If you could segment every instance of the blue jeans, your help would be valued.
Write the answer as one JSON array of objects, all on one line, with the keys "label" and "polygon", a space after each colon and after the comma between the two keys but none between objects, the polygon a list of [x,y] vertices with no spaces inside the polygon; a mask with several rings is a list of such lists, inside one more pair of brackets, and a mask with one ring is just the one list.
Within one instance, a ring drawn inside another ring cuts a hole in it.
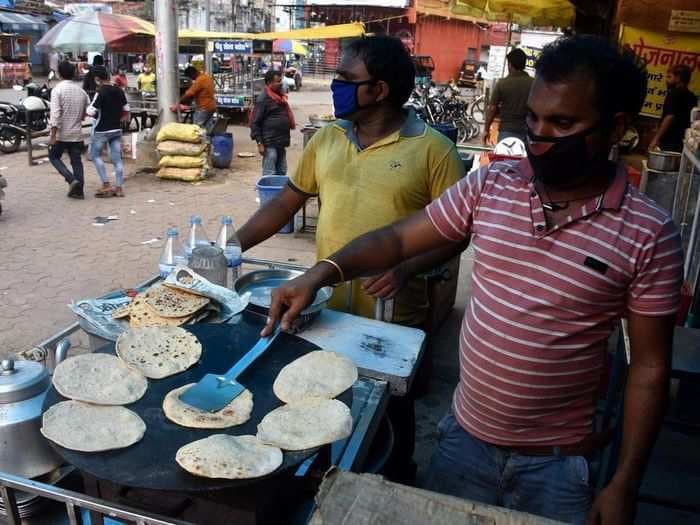
[{"label": "blue jeans", "polygon": [[286,148],[278,148],[266,146],[262,165],[262,176],[272,176],[276,175],[281,176],[287,176]]},{"label": "blue jeans", "polygon": [[102,132],[94,132],[90,147],[91,149],[90,154],[102,183],[104,184],[109,182],[104,162],[101,156],[101,152],[107,143],[109,148],[111,161],[114,167],[116,181],[114,186],[121,187],[123,184],[123,175],[124,171],[122,157],[122,146],[121,142],[122,132],[119,130],[116,131]]},{"label": "blue jeans", "polygon": [[199,125],[200,127],[205,128],[206,132],[210,133],[212,129],[214,124],[213,119],[213,112],[202,110],[196,109],[193,114],[193,124]]},{"label": "blue jeans", "polygon": [[438,425],[439,440],[428,471],[425,488],[458,497],[538,515],[567,523],[584,524],[591,505],[592,490],[589,486],[589,473],[587,459],[581,456],[525,456],[481,441],[464,430],[452,415],[448,413]]},{"label": "blue jeans", "polygon": [[[69,142],[59,141],[49,148],[49,161],[60,174],[64,177],[65,181],[69,184],[74,181],[78,181],[82,187],[84,183],[84,173],[82,159],[83,142]],[[72,169],[72,173],[66,166],[61,157],[66,151],[69,156]]]}]

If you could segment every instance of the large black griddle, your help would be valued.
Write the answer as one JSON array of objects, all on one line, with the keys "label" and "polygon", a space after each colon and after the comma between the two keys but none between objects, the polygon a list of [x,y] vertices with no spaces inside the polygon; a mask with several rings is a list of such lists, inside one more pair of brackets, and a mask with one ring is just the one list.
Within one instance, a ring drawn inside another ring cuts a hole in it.
[{"label": "large black griddle", "polygon": [[[184,327],[199,339],[203,348],[201,361],[182,373],[160,380],[149,379],[148,389],[143,398],[127,407],[137,413],[146,423],[147,429],[142,441],[124,449],[94,453],[73,451],[51,443],[58,453],[68,462],[89,475],[124,486],[148,489],[185,492],[213,491],[251,484],[266,478],[239,480],[211,479],[192,475],[180,467],[175,460],[176,452],[181,446],[214,434],[223,433],[234,435],[256,434],[258,424],[265,415],[283,404],[273,393],[272,385],[282,367],[301,356],[320,347],[298,337],[285,333],[280,334],[270,349],[253,364],[238,380],[253,393],[254,408],[251,417],[245,424],[225,429],[193,429],[180,426],[166,419],[161,407],[165,395],[175,388],[198,381],[205,373],[226,371],[248,350],[257,342],[262,325],[242,318],[238,324],[198,324]],[[319,450],[310,449],[305,451],[284,452],[284,461],[279,470],[267,477],[292,470]],[[45,399],[44,410],[65,399],[52,386]],[[350,407],[352,403],[352,388],[338,398]],[[109,344],[98,351],[115,354],[114,344]]]}]

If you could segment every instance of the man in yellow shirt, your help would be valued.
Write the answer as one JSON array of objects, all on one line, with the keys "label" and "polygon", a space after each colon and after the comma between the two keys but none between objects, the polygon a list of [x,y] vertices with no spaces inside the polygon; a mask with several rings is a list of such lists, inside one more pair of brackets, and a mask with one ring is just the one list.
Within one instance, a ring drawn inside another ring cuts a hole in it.
[{"label": "man in yellow shirt", "polygon": [[139,91],[146,94],[155,96],[156,92],[156,75],[152,71],[150,67],[146,65],[143,69],[143,72],[138,75],[137,80],[137,87]]},{"label": "man in yellow shirt", "polygon": [[[288,186],[273,200],[260,209],[237,232],[244,251],[269,238],[291,219],[309,197],[318,196],[321,204],[316,236],[318,260],[325,258],[358,236],[396,221],[422,209],[462,176],[465,170],[453,143],[402,108],[414,87],[415,70],[410,56],[398,39],[382,36],[356,39],[346,49],[331,87],[337,121],[319,130],[307,145]],[[373,319],[376,298],[395,298],[393,322],[421,328],[427,317],[428,302],[425,280],[417,276],[447,260],[458,251],[454,249],[432,253],[406,262],[381,275],[362,281],[347,283],[335,289],[330,307]],[[412,400],[401,401],[394,398],[390,414],[397,439],[393,464],[410,468],[414,442],[414,422],[412,418]],[[396,479],[410,480],[411,472],[393,472]]]}]

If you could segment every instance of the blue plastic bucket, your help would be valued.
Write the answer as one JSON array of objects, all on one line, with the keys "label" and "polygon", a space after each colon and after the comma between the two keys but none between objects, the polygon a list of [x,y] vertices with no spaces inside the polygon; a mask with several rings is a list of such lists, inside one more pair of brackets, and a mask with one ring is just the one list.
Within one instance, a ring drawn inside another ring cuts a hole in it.
[{"label": "blue plastic bucket", "polygon": [[214,135],[211,140],[212,148],[212,154],[211,158],[212,166],[216,168],[229,168],[232,161],[234,142],[232,133],[226,133],[218,135]]},{"label": "blue plastic bucket", "polygon": [[[275,198],[288,184],[288,176],[264,176],[257,182],[256,187],[258,192],[261,208],[269,201]],[[294,229],[294,217],[292,220],[280,229],[278,233],[285,233],[283,234],[293,233]]]}]

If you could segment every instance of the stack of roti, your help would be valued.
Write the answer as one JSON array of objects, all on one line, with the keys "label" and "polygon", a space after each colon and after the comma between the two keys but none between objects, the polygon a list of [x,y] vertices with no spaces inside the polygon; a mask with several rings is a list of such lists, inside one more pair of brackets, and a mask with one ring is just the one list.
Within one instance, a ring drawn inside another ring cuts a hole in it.
[{"label": "stack of roti", "polygon": [[202,353],[202,348],[201,344],[194,335],[177,326],[153,326],[149,327],[132,328],[126,331],[119,336],[116,343],[116,354],[129,366],[136,369],[148,378],[159,379],[174,375],[187,369],[199,361]]},{"label": "stack of roti", "polygon": [[205,297],[177,289],[156,284],[148,290],[137,295],[131,303],[114,311],[111,317],[118,319],[129,318],[129,327],[134,328],[149,326],[180,326],[190,321],[197,320],[210,312],[206,309],[210,304],[210,299]]},{"label": "stack of roti", "polygon": [[122,360],[110,354],[85,354],[68,358],[57,366],[53,378],[53,383],[58,393],[71,400],[58,403],[47,410],[43,415],[41,432],[45,437],[66,448],[88,452],[95,452],[127,447],[139,441],[143,436],[146,428],[145,424],[137,414],[119,405],[132,403],[140,399],[146,392],[147,380],[141,373],[128,367]]},{"label": "stack of roti", "polygon": [[286,450],[301,450],[318,447],[348,437],[352,431],[352,419],[350,410],[344,403],[333,399],[353,385],[358,376],[357,368],[351,360],[337,353],[328,351],[315,351],[307,354],[287,365],[280,372],[273,385],[273,390],[276,396],[287,404],[268,413],[259,424],[257,436],[262,442]]},{"label": "stack of roti", "polygon": [[240,479],[257,478],[274,472],[283,463],[283,455],[281,449],[263,444],[253,435],[235,436],[218,434],[188,444],[180,448],[176,454],[176,461],[183,468],[194,475],[211,478]]}]

